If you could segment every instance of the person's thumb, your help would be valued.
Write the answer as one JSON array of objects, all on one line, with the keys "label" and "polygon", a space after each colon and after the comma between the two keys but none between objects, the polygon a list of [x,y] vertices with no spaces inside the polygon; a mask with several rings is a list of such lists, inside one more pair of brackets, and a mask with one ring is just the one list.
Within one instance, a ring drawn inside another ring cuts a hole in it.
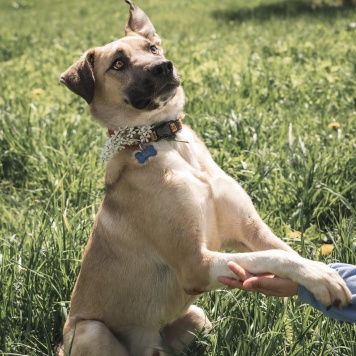
[{"label": "person's thumb", "polygon": [[260,282],[258,278],[254,277],[253,277],[251,278],[250,278],[245,281],[244,280],[243,287],[246,288],[248,290],[254,291],[258,290],[262,287]]}]

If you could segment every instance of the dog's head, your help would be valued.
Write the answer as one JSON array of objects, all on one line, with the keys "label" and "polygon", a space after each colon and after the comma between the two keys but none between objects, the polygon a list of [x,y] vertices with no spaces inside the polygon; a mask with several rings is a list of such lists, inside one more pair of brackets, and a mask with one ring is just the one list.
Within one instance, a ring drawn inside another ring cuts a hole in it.
[{"label": "dog's head", "polygon": [[144,12],[129,0],[125,0],[130,6],[130,16],[125,31],[125,37],[103,46],[90,49],[84,53],[80,59],[66,70],[61,76],[60,81],[76,94],[84,98],[89,105],[92,114],[100,123],[109,128],[114,129],[118,127],[127,126],[147,125],[167,119],[173,119],[183,111],[184,96],[177,73],[172,63],[164,58],[161,41],[149,19]]}]

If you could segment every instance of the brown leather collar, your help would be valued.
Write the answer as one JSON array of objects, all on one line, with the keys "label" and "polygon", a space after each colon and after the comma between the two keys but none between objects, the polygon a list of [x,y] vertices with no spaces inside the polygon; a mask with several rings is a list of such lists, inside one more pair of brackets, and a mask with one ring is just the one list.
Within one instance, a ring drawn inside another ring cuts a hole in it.
[{"label": "brown leather collar", "polygon": [[[176,120],[173,120],[161,123],[156,125],[152,127],[152,131],[150,134],[150,141],[152,142],[156,142],[162,139],[171,139],[175,138],[177,132],[181,130],[182,128],[182,123],[181,121],[183,117],[181,117]],[[115,133],[114,130],[109,129],[108,131],[108,135],[112,137]]]}]

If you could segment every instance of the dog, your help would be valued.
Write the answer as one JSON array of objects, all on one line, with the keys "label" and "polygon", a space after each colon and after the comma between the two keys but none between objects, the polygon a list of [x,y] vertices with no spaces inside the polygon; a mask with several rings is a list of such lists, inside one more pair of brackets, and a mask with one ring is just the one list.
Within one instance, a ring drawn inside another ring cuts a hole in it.
[{"label": "dog", "polygon": [[[111,135],[102,154],[107,161],[105,180],[106,194],[95,220],[93,230],[85,250],[79,275],[72,295],[70,312],[64,327],[61,355],[85,356],[92,355],[131,355],[156,356],[181,353],[199,331],[209,333],[212,326],[202,310],[193,304],[201,293],[224,287],[218,280],[219,276],[236,277],[226,265],[233,260],[252,273],[268,272],[291,279],[307,287],[324,306],[337,305],[342,308],[350,302],[350,292],[338,274],[321,263],[302,258],[280,239],[276,237],[258,215],[249,196],[238,183],[224,173],[213,160],[204,144],[187,125],[182,124],[184,100],[184,94],[177,71],[172,63],[164,57],[160,39],[147,15],[130,0],[126,0],[130,7],[130,14],[123,38],[103,46],[90,49],[61,75],[60,81],[89,104],[91,114]],[[236,253],[218,252],[227,248],[240,251]]]}]

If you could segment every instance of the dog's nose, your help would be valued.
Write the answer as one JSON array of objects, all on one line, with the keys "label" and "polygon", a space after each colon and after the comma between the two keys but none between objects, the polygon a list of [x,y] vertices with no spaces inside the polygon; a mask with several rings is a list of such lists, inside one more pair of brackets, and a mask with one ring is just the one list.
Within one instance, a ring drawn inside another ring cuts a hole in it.
[{"label": "dog's nose", "polygon": [[151,73],[156,76],[166,76],[172,73],[173,69],[173,65],[172,62],[168,61],[164,61],[158,64],[157,64],[151,68]]}]

